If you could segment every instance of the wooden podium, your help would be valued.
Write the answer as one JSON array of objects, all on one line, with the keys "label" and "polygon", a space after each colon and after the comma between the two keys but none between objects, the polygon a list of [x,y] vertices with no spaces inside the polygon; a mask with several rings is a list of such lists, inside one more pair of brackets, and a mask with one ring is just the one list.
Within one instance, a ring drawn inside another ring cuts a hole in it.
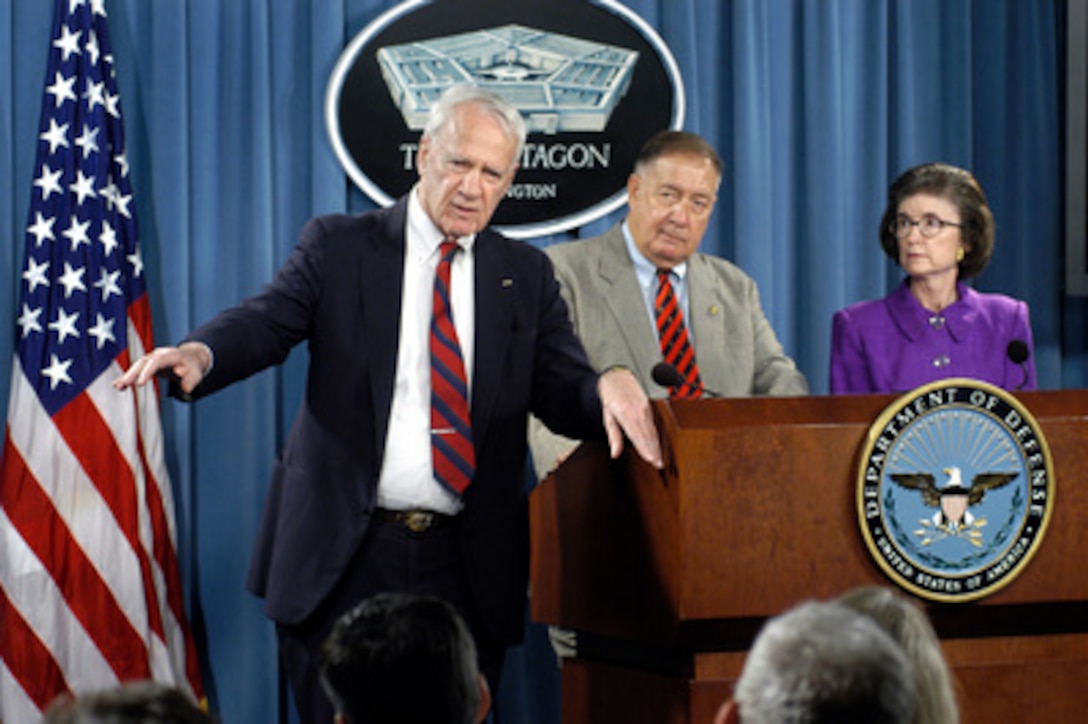
[{"label": "wooden podium", "polygon": [[[869,428],[895,395],[702,400],[653,403],[665,450],[666,468],[659,472],[630,454],[611,462],[603,444],[585,443],[531,495],[533,620],[578,631],[578,657],[563,661],[563,724],[633,721],[709,724],[740,673],[747,647],[765,619],[805,599],[828,599],[860,584],[894,585],[871,558],[863,540],[856,509],[856,469]],[[1054,463],[1055,489],[1051,522],[1039,549],[1015,580],[990,596],[968,603],[925,603],[957,678],[964,721],[1083,721],[1088,697],[1088,390],[1017,394],[1047,437]]]}]

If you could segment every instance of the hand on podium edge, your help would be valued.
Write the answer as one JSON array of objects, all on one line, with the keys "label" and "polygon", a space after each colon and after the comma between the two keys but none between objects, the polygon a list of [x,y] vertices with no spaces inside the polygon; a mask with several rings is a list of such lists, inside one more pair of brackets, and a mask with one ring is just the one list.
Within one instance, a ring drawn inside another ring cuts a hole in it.
[{"label": "hand on podium edge", "polygon": [[621,367],[612,367],[601,374],[598,380],[598,389],[602,403],[603,421],[608,438],[610,453],[613,458],[618,458],[623,449],[625,435],[641,458],[658,469],[664,467],[659,436],[648,397],[633,373],[628,369]]}]

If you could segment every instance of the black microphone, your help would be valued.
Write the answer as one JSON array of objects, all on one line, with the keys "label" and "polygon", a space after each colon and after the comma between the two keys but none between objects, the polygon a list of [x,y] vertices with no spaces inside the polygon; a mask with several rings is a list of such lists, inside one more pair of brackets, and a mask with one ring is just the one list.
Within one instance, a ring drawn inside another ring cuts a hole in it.
[{"label": "black microphone", "polygon": [[[692,389],[698,389],[694,386],[686,381],[674,365],[665,361],[661,361],[654,365],[651,372],[651,376],[655,383],[664,387],[686,387]],[[706,397],[720,397],[722,396],[718,393],[704,387],[700,390]]]},{"label": "black microphone", "polygon": [[1021,367],[1023,374],[1023,378],[1020,384],[1016,388],[1017,391],[1021,390],[1028,381],[1028,371],[1025,363],[1031,354],[1027,344],[1023,340],[1017,339],[1010,341],[1007,347],[1006,354],[1011,361]]}]

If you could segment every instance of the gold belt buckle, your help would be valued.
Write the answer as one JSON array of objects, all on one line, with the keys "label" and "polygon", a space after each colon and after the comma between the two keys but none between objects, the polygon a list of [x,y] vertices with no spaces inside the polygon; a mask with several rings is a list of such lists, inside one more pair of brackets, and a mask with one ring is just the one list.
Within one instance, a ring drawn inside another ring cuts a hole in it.
[{"label": "gold belt buckle", "polygon": [[432,526],[435,521],[435,514],[429,511],[415,510],[412,510],[402,513],[402,522],[410,531],[418,533],[426,531]]}]

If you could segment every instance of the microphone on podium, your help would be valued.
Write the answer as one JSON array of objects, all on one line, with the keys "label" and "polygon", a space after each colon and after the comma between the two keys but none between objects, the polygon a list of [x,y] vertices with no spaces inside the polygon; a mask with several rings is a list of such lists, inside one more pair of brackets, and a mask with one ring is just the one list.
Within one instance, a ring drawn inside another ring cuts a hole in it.
[{"label": "microphone on podium", "polygon": [[[693,388],[695,387],[686,381],[674,365],[665,361],[661,361],[654,365],[651,372],[651,376],[655,383],[664,387],[682,387]],[[703,386],[702,393],[707,397],[722,397],[722,395]]]},{"label": "microphone on podium", "polygon": [[1031,354],[1027,344],[1023,340],[1017,339],[1010,341],[1007,347],[1006,354],[1011,361],[1021,367],[1023,374],[1023,378],[1020,384],[1016,388],[1017,391],[1021,390],[1028,381],[1028,371],[1025,364]]}]

